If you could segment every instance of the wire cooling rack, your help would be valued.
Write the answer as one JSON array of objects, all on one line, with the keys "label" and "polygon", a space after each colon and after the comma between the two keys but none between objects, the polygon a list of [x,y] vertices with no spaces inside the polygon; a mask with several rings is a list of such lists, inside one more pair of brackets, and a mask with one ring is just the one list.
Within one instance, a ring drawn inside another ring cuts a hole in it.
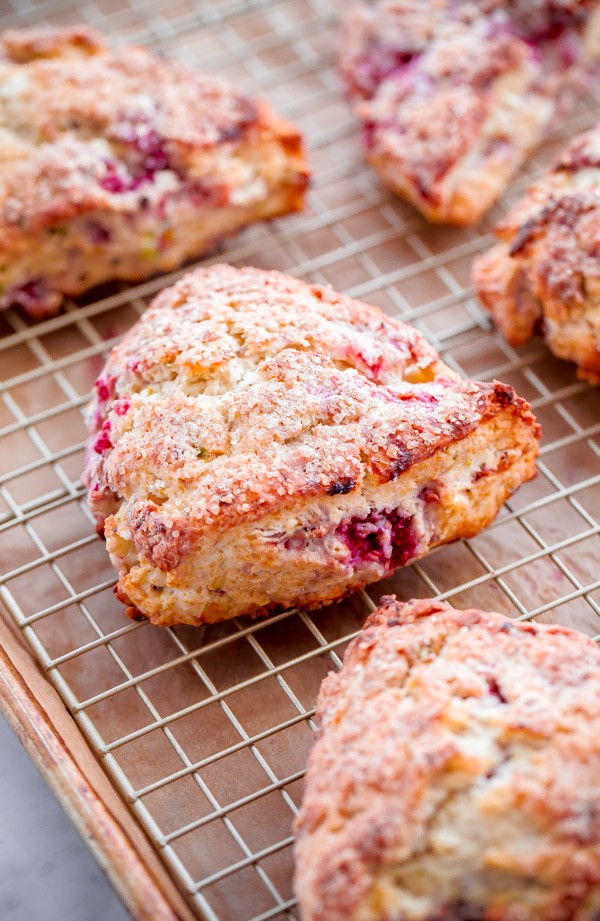
[{"label": "wire cooling rack", "polygon": [[[89,3],[5,0],[0,5],[0,28],[36,22],[63,23],[83,20],[116,38],[159,45],[193,66],[220,73],[269,98],[281,112],[298,122],[307,137],[315,179],[305,214],[252,229],[228,245],[222,259],[278,269],[336,287],[416,324],[455,369],[470,377],[504,379],[530,400],[544,430],[539,477],[519,491],[484,535],[442,549],[365,592],[314,614],[287,612],[262,621],[234,621],[208,628],[159,629],[126,620],[112,593],[115,577],[84,502],[80,479],[85,435],[82,411],[106,352],[146,307],[152,296],[177,274],[130,288],[116,286],[83,301],[51,320],[32,325],[15,311],[0,317],[0,596],[113,782],[146,831],[199,917],[216,921],[242,921],[293,918],[291,824],[298,808],[304,764],[313,734],[314,706],[319,684],[383,593],[440,597],[456,604],[499,610],[517,617],[569,624],[595,637],[600,631],[600,403],[598,391],[576,380],[572,367],[554,360],[539,341],[516,351],[503,341],[476,304],[469,277],[472,256],[490,242],[490,229],[501,213],[499,208],[476,230],[434,229],[383,190],[361,158],[354,123],[340,95],[333,65],[340,0],[257,0],[253,2],[173,0],[97,0]],[[600,105],[590,96],[513,184],[505,204],[537,175],[565,137],[593,123]]]}]

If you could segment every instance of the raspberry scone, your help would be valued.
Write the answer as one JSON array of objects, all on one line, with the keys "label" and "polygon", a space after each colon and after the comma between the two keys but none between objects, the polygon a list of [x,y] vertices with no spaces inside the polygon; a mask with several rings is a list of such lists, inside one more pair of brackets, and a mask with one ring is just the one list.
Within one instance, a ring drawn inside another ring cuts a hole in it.
[{"label": "raspberry scone", "polygon": [[480,297],[511,344],[518,345],[528,341],[536,333],[541,334],[556,356],[576,362],[580,377],[600,385],[600,126],[575,138],[556,160],[550,170],[515,206],[496,229],[500,242],[474,262],[474,280]]},{"label": "raspberry scone", "polygon": [[296,889],[304,921],[596,921],[600,913],[600,650],[590,639],[567,628],[511,621],[502,615],[473,610],[459,611],[429,599],[400,604],[393,596],[385,599],[347,650],[342,670],[324,680],[318,702],[319,735],[309,758],[303,801],[296,827]]},{"label": "raspberry scone", "polygon": [[91,504],[119,577],[117,594],[132,610],[161,625],[208,622],[295,606],[316,607],[385,576],[438,545],[477,533],[492,520],[507,497],[535,473],[539,430],[527,404],[508,386],[459,380],[416,330],[388,318],[380,311],[320,286],[312,286],[278,273],[221,266],[196,271],[162,293],[107,360],[89,416],[91,432],[85,478]]},{"label": "raspberry scone", "polygon": [[147,48],[127,46],[111,53],[98,34],[82,27],[7,31],[0,38],[0,309],[18,304],[36,318],[56,313],[64,296],[74,296],[99,283],[115,279],[138,280],[173,268],[215,246],[221,239],[254,221],[301,209],[308,175],[300,136],[294,126],[278,118],[266,102],[250,98],[220,79],[192,72],[178,62],[152,54]]},{"label": "raspberry scone", "polygon": [[378,0],[350,8],[342,39],[341,72],[349,98],[363,124],[366,154],[385,184],[412,203],[430,220],[460,225],[474,224],[490,208],[558,115],[581,90],[600,51],[600,1],[550,0],[503,2],[497,0]]}]

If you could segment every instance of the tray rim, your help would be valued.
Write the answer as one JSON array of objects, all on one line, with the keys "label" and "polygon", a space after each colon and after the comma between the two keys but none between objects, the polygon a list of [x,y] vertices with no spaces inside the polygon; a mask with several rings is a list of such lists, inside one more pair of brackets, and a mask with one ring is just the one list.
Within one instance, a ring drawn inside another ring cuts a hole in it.
[{"label": "tray rim", "polygon": [[11,628],[4,617],[0,615],[0,710],[26,750],[135,921],[196,921],[196,916],[190,908],[141,827],[123,801],[96,759],[91,748],[60,697],[40,668],[33,655]]}]

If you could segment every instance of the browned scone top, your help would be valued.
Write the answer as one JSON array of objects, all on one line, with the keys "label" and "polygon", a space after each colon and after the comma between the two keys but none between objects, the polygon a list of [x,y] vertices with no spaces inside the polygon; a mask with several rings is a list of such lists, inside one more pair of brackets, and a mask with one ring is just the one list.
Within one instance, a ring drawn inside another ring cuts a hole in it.
[{"label": "browned scone top", "polygon": [[430,599],[400,603],[392,596],[385,599],[347,650],[342,671],[325,678],[318,701],[319,735],[309,758],[304,797],[296,828],[296,889],[304,921],[595,921],[600,907],[600,651],[590,639],[566,628],[511,621],[503,616],[475,610],[458,611]]},{"label": "browned scone top", "polygon": [[[99,34],[85,27],[13,30],[0,35],[0,75],[3,89],[0,98],[0,244],[4,287],[34,313],[52,312],[59,299],[51,285],[72,294],[90,285],[84,278],[54,277],[46,237],[52,232],[69,237],[69,221],[90,215],[100,227],[79,224],[76,231],[87,239],[88,249],[109,249],[115,237],[114,220],[135,214],[137,223],[129,225],[130,237],[141,236],[148,275],[169,247],[188,250],[172,258],[172,268],[193,250],[193,242],[179,240],[177,223],[187,221],[191,208],[238,207],[237,226],[213,221],[215,239],[254,217],[241,209],[253,205],[258,219],[263,198],[286,190],[285,202],[278,201],[278,212],[300,208],[308,177],[300,134],[294,126],[278,118],[266,102],[253,98],[217,77],[194,72],[177,61],[136,45],[109,50]],[[132,253],[128,266],[112,260],[113,277],[143,278],[144,268]],[[11,262],[25,261],[30,274],[24,279],[11,274]],[[210,228],[193,228],[206,249]],[[41,252],[37,265],[26,252],[33,247]],[[49,289],[46,299],[36,293],[42,283]],[[123,245],[115,240],[115,259]],[[90,268],[92,284],[98,280]]]},{"label": "browned scone top", "polygon": [[580,376],[596,383],[600,381],[600,164],[600,128],[595,128],[576,137],[556,159],[547,174],[528,191],[495,230],[500,242],[474,262],[474,280],[482,301],[492,314],[509,342],[517,345],[527,341],[536,333],[542,335],[556,356],[577,362]]},{"label": "browned scone top", "polygon": [[[90,411],[91,436],[86,473],[91,508],[106,532],[111,553],[126,582],[134,556],[167,574],[175,585],[192,576],[193,557],[221,540],[219,553],[234,533],[249,557],[254,579],[268,581],[271,568],[282,571],[301,560],[310,574],[303,579],[312,605],[329,600],[327,579],[336,573],[336,597],[349,587],[348,534],[342,547],[336,542],[347,516],[372,514],[379,500],[396,508],[405,481],[417,492],[436,476],[434,459],[447,449],[446,464],[454,463],[458,494],[453,525],[462,534],[476,533],[498,510],[498,503],[534,473],[539,431],[526,403],[507,385],[461,381],[417,331],[373,308],[322,287],[272,272],[223,265],[195,271],[161,294],[111,355],[96,386],[96,400]],[[425,552],[432,540],[443,540],[439,527],[431,524],[408,542],[405,561]],[[482,442],[470,460],[452,461],[453,447],[480,430]],[[464,492],[476,486],[494,494],[477,512]],[[361,584],[383,575],[385,569],[374,569],[368,579],[364,566],[377,562],[367,547]],[[280,603],[273,581],[261,607]],[[423,484],[414,479],[428,461],[433,465]],[[433,487],[428,516],[444,492]],[[258,572],[262,552],[272,555]],[[131,599],[131,591],[121,586],[123,597]]]},{"label": "browned scone top", "polygon": [[508,385],[462,381],[440,358],[417,330],[390,318],[377,309],[320,286],[311,285],[276,272],[222,265],[196,271],[161,293],[121,344],[114,348],[96,387],[97,403],[90,416],[102,450],[91,453],[105,489],[109,491],[108,509],[124,498],[144,520],[186,515],[185,531],[219,530],[287,505],[300,497],[351,492],[368,478],[384,484],[452,441],[460,440],[484,420],[506,410],[536,427],[527,405]]},{"label": "browned scone top", "polygon": [[[96,391],[100,394],[95,430],[114,441],[101,464],[112,493],[133,500],[139,509],[138,487],[152,474],[161,482],[150,490],[156,497],[185,481],[187,500],[192,483],[196,490],[188,524],[199,532],[216,527],[220,529],[286,505],[300,496],[329,495],[359,487],[367,476],[385,484],[444,445],[463,437],[485,419],[510,406],[515,415],[530,417],[526,404],[507,385],[463,382],[442,361],[417,330],[388,318],[378,310],[317,285],[309,285],[279,273],[219,266],[196,271],[162,293],[123,342],[113,350]],[[112,420],[108,436],[104,421],[124,397],[131,402],[130,410]],[[177,495],[177,512],[181,512],[184,497]]]},{"label": "browned scone top", "polygon": [[[239,137],[261,118],[257,103],[219,79],[193,72],[173,59],[159,57],[143,47],[130,46],[113,52],[104,47],[102,36],[87,30],[23,31],[5,33],[0,47],[4,52],[4,90],[0,107],[3,127],[0,193],[2,240],[7,233],[16,234],[111,202],[110,192],[100,183],[106,171],[107,151],[117,154],[119,162],[135,171],[145,154],[136,145],[151,116],[153,129],[166,146],[173,168],[190,169],[201,166],[203,152]],[[98,145],[89,142],[102,139]]]}]

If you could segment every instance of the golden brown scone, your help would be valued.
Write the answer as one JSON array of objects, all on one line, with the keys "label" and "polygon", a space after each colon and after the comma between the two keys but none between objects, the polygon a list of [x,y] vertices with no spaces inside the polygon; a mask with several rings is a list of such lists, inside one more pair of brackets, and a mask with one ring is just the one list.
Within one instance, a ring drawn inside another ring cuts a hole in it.
[{"label": "golden brown scone", "polygon": [[220,79],[192,72],[176,61],[152,54],[148,49],[129,46],[108,52],[100,35],[83,27],[7,31],[0,38],[0,309],[18,304],[36,318],[57,312],[64,296],[73,296],[101,282],[115,279],[140,280],[157,272],[175,269],[187,259],[201,254],[250,222],[301,209],[308,177],[301,137],[294,126],[278,118],[266,102],[248,97]]},{"label": "golden brown scone", "polygon": [[303,803],[296,825],[296,889],[303,921],[596,921],[600,913],[600,650],[590,639],[566,628],[511,621],[504,616],[475,610],[459,611],[429,599],[400,604],[393,596],[385,599],[347,650],[342,671],[324,679],[318,702],[319,735],[309,758]]},{"label": "golden brown scone", "polygon": [[375,308],[278,273],[220,265],[192,273],[160,295],[121,344],[115,347],[96,386],[96,399],[89,412],[91,435],[85,476],[91,506],[106,537],[108,551],[119,574],[118,596],[157,624],[200,623],[295,606],[316,607],[382,577],[439,544],[475,534],[492,520],[507,496],[535,473],[539,431],[527,404],[508,386],[459,380],[415,329],[394,321]]},{"label": "golden brown scone", "polygon": [[489,209],[562,110],[575,98],[600,53],[600,2],[569,2],[476,0],[378,0],[352,6],[346,17],[341,54],[341,72],[349,98],[363,125],[366,154],[386,185],[416,206],[429,220],[461,225],[474,224]]},{"label": "golden brown scone", "polygon": [[575,361],[581,377],[600,384],[600,127],[577,136],[555,161],[550,170],[513,208],[495,230],[501,242],[474,262],[473,276],[481,299],[510,343],[518,346],[539,332],[557,357]]}]

